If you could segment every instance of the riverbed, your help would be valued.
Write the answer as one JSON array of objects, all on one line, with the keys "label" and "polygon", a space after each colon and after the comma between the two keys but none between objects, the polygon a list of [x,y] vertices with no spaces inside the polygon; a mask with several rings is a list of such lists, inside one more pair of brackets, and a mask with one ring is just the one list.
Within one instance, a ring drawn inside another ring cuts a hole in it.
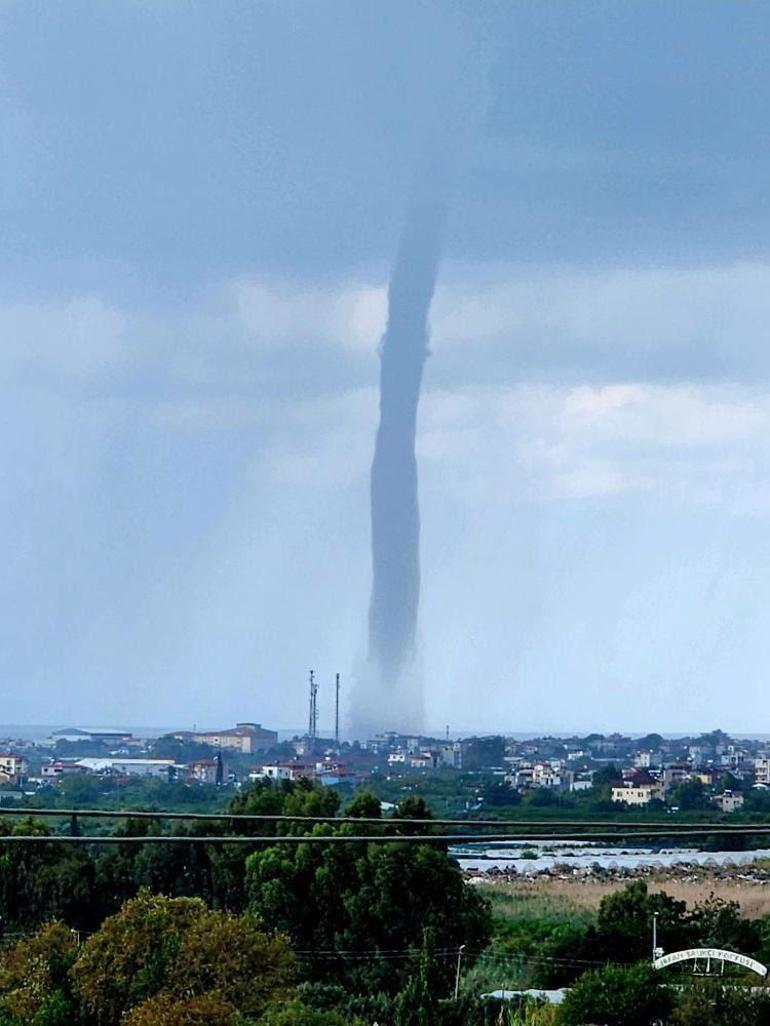
[{"label": "riverbed", "polygon": [[732,851],[704,851],[696,847],[674,848],[611,846],[567,839],[560,839],[544,845],[530,842],[502,847],[493,844],[455,845],[449,849],[463,870],[481,872],[504,871],[530,875],[558,867],[569,867],[580,873],[588,873],[593,869],[611,870],[616,869],[635,870],[649,867],[664,869],[683,864],[705,866],[744,866],[758,859],[770,858],[770,849],[760,849],[740,852]]}]

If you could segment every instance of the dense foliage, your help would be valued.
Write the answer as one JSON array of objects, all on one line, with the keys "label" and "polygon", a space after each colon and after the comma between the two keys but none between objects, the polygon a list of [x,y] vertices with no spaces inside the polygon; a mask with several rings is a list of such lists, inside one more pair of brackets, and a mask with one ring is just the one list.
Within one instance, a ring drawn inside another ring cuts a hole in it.
[{"label": "dense foliage", "polygon": [[[366,821],[367,845],[348,840],[357,824],[334,822],[342,804],[336,792],[303,781],[278,785],[262,782],[237,796],[217,830],[248,841],[217,846],[189,842],[207,826],[178,827],[179,843],[69,846],[47,840],[47,830],[72,830],[69,821],[48,825],[20,818],[8,829],[43,839],[32,845],[0,840],[0,909],[8,935],[17,930],[28,934],[0,952],[0,1026],[361,1026],[377,1022],[384,1026],[645,1026],[656,1019],[669,1025],[759,1026],[770,1021],[769,1000],[745,987],[737,973],[717,985],[692,986],[692,978],[668,969],[665,978],[649,969],[651,921],[656,916],[659,942],[669,951],[689,946],[719,946],[770,959],[770,921],[745,919],[737,904],[713,897],[690,906],[637,880],[603,898],[596,912],[561,915],[496,909],[494,921],[487,900],[465,880],[441,841],[381,843],[378,839],[390,827],[374,794],[360,791],[345,812]],[[502,1003],[479,995],[512,983],[518,986],[570,986],[569,994],[560,1010],[533,1001]],[[423,799],[410,794],[399,804],[398,815],[414,821],[399,827],[402,834],[430,832],[430,811]],[[118,832],[143,838],[163,829],[156,820],[125,820]],[[455,1000],[454,985],[461,944],[465,979]],[[308,821],[248,820],[245,815],[309,817]],[[305,834],[334,837],[331,844],[307,844]],[[601,787],[611,786],[611,767]]]},{"label": "dense foliage", "polygon": [[650,892],[644,880],[635,880],[622,889],[604,897],[594,915],[570,909],[567,914],[549,912],[540,908],[532,910],[506,908],[503,895],[497,902],[493,943],[487,953],[487,964],[516,968],[516,975],[523,985],[538,987],[556,987],[569,985],[586,969],[597,968],[608,962],[631,962],[649,959],[653,916],[657,917],[657,941],[667,952],[692,947],[718,946],[754,956],[765,962],[770,961],[770,920],[744,918],[737,903],[712,896],[691,906],[662,892]]},{"label": "dense foliage", "polygon": [[631,967],[608,965],[600,970],[585,972],[568,993],[560,1014],[560,1026],[584,1026],[588,1023],[601,1023],[605,1026],[647,1026],[666,1017],[671,1011],[671,999],[667,990],[662,987],[655,971],[647,964],[641,963]]},{"label": "dense foliage", "polygon": [[225,912],[210,911],[200,899],[180,898],[172,899],[143,892],[106,920],[99,931],[85,942],[70,973],[75,996],[97,1026],[111,1026],[130,1010],[149,1002],[151,1006],[207,996],[234,1010],[257,1016],[273,998],[283,994],[294,975],[294,960],[286,941],[279,935],[268,938],[249,917],[237,917]]}]

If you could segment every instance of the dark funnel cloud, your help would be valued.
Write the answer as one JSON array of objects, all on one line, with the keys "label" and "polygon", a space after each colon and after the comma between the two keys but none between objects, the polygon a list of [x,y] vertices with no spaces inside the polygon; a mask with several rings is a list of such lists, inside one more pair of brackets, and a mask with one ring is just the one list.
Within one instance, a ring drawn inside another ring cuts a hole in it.
[{"label": "dark funnel cloud", "polygon": [[[380,349],[380,418],[371,473],[371,525],[373,580],[369,618],[369,653],[365,694],[360,696],[358,716],[379,720],[380,727],[413,716],[412,728],[417,728],[422,717],[422,697],[414,664],[420,585],[418,476],[415,452],[416,423],[424,363],[428,352],[428,317],[438,269],[446,220],[446,201],[442,161],[435,160],[421,171],[410,201],[390,282],[387,325]],[[398,710],[392,701],[398,697]]]}]

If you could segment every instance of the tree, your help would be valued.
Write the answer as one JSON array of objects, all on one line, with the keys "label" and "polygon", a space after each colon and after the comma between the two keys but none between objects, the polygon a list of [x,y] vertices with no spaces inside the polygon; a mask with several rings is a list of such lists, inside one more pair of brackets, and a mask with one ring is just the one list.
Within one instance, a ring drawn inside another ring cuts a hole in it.
[{"label": "tree", "polygon": [[518,806],[521,802],[521,794],[505,781],[498,778],[489,778],[482,786],[479,793],[479,800],[488,808],[496,808]]},{"label": "tree", "polygon": [[380,800],[371,791],[365,790],[359,790],[344,811],[345,817],[369,819],[380,819],[382,815],[382,810]]},{"label": "tree", "polygon": [[558,1019],[558,1010],[557,1006],[537,1001],[528,1001],[523,1007],[510,1013],[509,1026],[556,1026]]},{"label": "tree", "polygon": [[324,817],[334,818],[339,811],[340,799],[335,789],[319,786],[305,778],[294,781],[285,781],[275,784],[269,780],[258,780],[248,789],[232,798],[228,811],[233,818],[230,823],[235,832],[240,834],[293,833],[305,833],[312,829],[311,825],[300,823],[264,823],[244,821],[238,822],[237,817],[243,815],[274,815]]},{"label": "tree", "polygon": [[297,999],[302,1007],[328,1013],[333,1013],[342,1018],[345,1023],[358,1023],[361,1019],[366,1023],[392,1024],[395,1012],[395,996],[370,989],[363,992],[352,993],[337,982],[306,981],[299,984],[296,990]]},{"label": "tree", "polygon": [[182,999],[165,994],[147,1000],[128,1012],[121,1021],[121,1026],[237,1026],[236,1010],[232,1004],[216,993],[208,993],[199,996]]},{"label": "tree", "polygon": [[664,740],[662,736],[658,733],[650,733],[642,737],[635,740],[635,747],[641,751],[655,751],[659,750]]},{"label": "tree", "polygon": [[[339,811],[340,797],[333,789],[319,786],[303,778],[298,781],[283,781],[276,783],[269,780],[256,780],[252,786],[236,795],[228,806],[228,829],[237,835],[275,835],[308,833],[313,830],[313,825],[301,822],[286,823],[279,820],[250,821],[240,818],[246,815],[273,816],[317,816],[334,818]],[[249,850],[240,845],[215,845],[204,853],[210,869],[211,903],[234,912],[242,912],[246,906],[245,867]],[[205,833],[205,824],[201,824]]]},{"label": "tree", "polygon": [[677,807],[682,811],[689,811],[708,808],[709,804],[702,781],[698,779],[682,781],[672,788],[669,797],[669,804]]},{"label": "tree", "polygon": [[[0,1013],[17,1022],[66,1026],[72,1020],[74,1008],[69,985],[68,974],[77,954],[77,945],[71,930],[60,923],[48,923],[35,936],[17,942],[3,952],[0,961]],[[56,1011],[58,1019],[53,1018]]]},{"label": "tree", "polygon": [[748,954],[752,954],[758,950],[760,943],[759,926],[755,922],[742,917],[739,902],[723,900],[712,893],[709,898],[694,905],[689,915],[689,919],[695,940],[699,946],[725,948]]},{"label": "tree", "polygon": [[435,953],[435,941],[434,932],[430,929],[424,929],[417,971],[409,979],[397,999],[395,1013],[395,1026],[441,1026],[442,1020],[439,1008],[439,1002],[444,986],[443,974],[437,968]]},{"label": "tree", "polygon": [[176,763],[185,764],[197,760],[213,758],[215,750],[211,746],[203,743],[177,738],[172,735],[163,735],[151,742],[150,751],[153,758],[162,759],[173,759]]},{"label": "tree", "polygon": [[739,777],[728,771],[720,775],[716,787],[718,792],[731,791],[740,791],[743,787],[743,780]]},{"label": "tree", "polygon": [[559,796],[550,788],[542,787],[538,787],[533,789],[528,793],[526,801],[527,805],[536,808],[541,808],[552,807],[560,804]]},{"label": "tree", "polygon": [[[31,846],[12,843],[3,844],[0,837],[0,912],[7,926],[26,930],[40,926],[43,922],[60,919],[77,928],[86,929],[96,926],[93,862],[87,853],[81,850],[76,851],[54,843],[37,843]],[[10,835],[48,836],[49,830],[45,824],[29,816],[15,822],[10,830]]]},{"label": "tree", "polygon": [[604,791],[609,792],[613,786],[619,786],[623,781],[622,773],[618,767],[613,763],[609,763],[593,771],[592,784],[594,791]]},{"label": "tree", "polygon": [[489,736],[491,737],[471,738],[464,742],[462,752],[463,768],[467,771],[478,771],[495,767],[502,767],[504,763],[505,749],[505,738],[501,736]]},{"label": "tree", "polygon": [[433,819],[432,814],[424,798],[417,795],[409,795],[400,801],[394,814],[396,818],[415,821],[414,824],[401,824],[397,831],[406,835],[430,834],[435,829],[417,821]]},{"label": "tree", "polygon": [[174,995],[202,995],[209,992],[218,994],[244,1015],[257,1017],[270,1001],[284,998],[294,977],[294,958],[286,939],[281,936],[267,937],[251,917],[207,910],[189,926],[168,977],[166,988]]},{"label": "tree", "polygon": [[705,981],[687,989],[680,1001],[671,1019],[672,1026],[764,1026],[770,1019],[770,994],[753,992],[747,988],[723,986],[721,982]]},{"label": "tree", "polygon": [[588,1023],[600,1023],[604,1026],[649,1026],[653,1021],[665,1018],[670,1010],[670,999],[667,990],[660,986],[655,971],[647,964],[642,963],[632,966],[608,965],[601,969],[584,973],[567,993],[561,1010],[560,1026],[584,1026]]},{"label": "tree", "polygon": [[607,895],[601,900],[596,925],[587,930],[584,941],[585,957],[615,959],[621,951],[622,957],[630,961],[649,957],[653,916],[657,915],[657,931],[659,943],[669,951],[688,946],[692,937],[692,926],[687,917],[686,903],[661,892],[650,894],[644,880],[634,880],[622,890]]},{"label": "tree", "polygon": [[209,911],[201,899],[165,897],[144,892],[126,903],[118,913],[106,920],[99,931],[87,940],[71,972],[75,993],[83,1006],[99,1026],[115,1026],[127,1012],[155,998],[182,999],[215,995],[243,1014],[258,1015],[270,1000],[284,994],[294,972],[293,958],[284,938],[267,938],[250,919]]},{"label": "tree", "polygon": [[357,1017],[351,1018],[336,1011],[311,1008],[300,1001],[296,1000],[277,1007],[271,1008],[258,1020],[256,1026],[366,1026],[365,1021]]},{"label": "tree", "polygon": [[268,834],[277,833],[276,822],[253,822],[245,820],[238,822],[237,817],[245,815],[276,816],[283,815],[286,798],[291,792],[293,785],[289,782],[274,783],[266,779],[258,779],[249,788],[235,795],[229,804],[228,813],[234,817],[231,824],[235,834]]},{"label": "tree", "polygon": [[204,903],[198,899],[171,899],[144,892],[134,899],[127,901],[119,912],[106,920],[98,932],[87,940],[72,971],[75,992],[85,1008],[95,1019],[99,1026],[113,1026],[126,1011],[157,995],[164,987],[180,948],[183,934],[206,911]]},{"label": "tree", "polygon": [[[466,946],[478,950],[484,946],[490,933],[490,912],[484,899],[464,883],[461,872],[442,846],[405,844],[277,845],[250,855],[247,861],[247,890],[251,909],[261,920],[288,934],[297,948],[307,951],[340,950],[362,952],[391,951],[419,947],[424,927],[432,927],[440,947]],[[349,963],[325,957],[302,967],[310,979],[334,978],[361,989],[398,991],[408,967],[376,961],[353,960]],[[351,824],[337,828],[341,834],[353,828]],[[316,832],[331,831],[331,826],[317,827]]]},{"label": "tree", "polygon": [[396,810],[396,815],[398,818],[415,820],[428,819],[433,819],[432,814],[424,798],[417,795],[409,795],[400,801]]},{"label": "tree", "polygon": [[[317,785],[307,778],[302,778],[294,783],[286,794],[284,802],[284,814],[291,816],[324,817],[334,817],[338,814],[340,805],[340,797],[334,789]],[[295,824],[290,829],[290,833],[304,833],[308,831],[308,826],[304,824]]]}]

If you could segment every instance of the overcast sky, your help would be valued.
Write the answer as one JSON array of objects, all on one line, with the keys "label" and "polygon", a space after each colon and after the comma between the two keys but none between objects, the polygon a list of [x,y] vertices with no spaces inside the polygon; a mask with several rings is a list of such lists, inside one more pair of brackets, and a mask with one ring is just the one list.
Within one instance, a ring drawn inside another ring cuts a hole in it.
[{"label": "overcast sky", "polygon": [[320,675],[321,722],[331,724],[333,673],[348,682],[365,649],[369,584],[368,472],[377,412],[378,344],[384,327],[387,282],[412,174],[436,125],[450,126],[454,187],[418,432],[423,537],[420,647],[430,726],[458,730],[770,730],[770,203],[770,10],[765,4],[694,0],[431,2],[424,0],[124,0],[120,3],[0,0],[0,476],[0,680],[3,722],[225,725],[242,718],[288,728],[305,722],[307,670]]}]

